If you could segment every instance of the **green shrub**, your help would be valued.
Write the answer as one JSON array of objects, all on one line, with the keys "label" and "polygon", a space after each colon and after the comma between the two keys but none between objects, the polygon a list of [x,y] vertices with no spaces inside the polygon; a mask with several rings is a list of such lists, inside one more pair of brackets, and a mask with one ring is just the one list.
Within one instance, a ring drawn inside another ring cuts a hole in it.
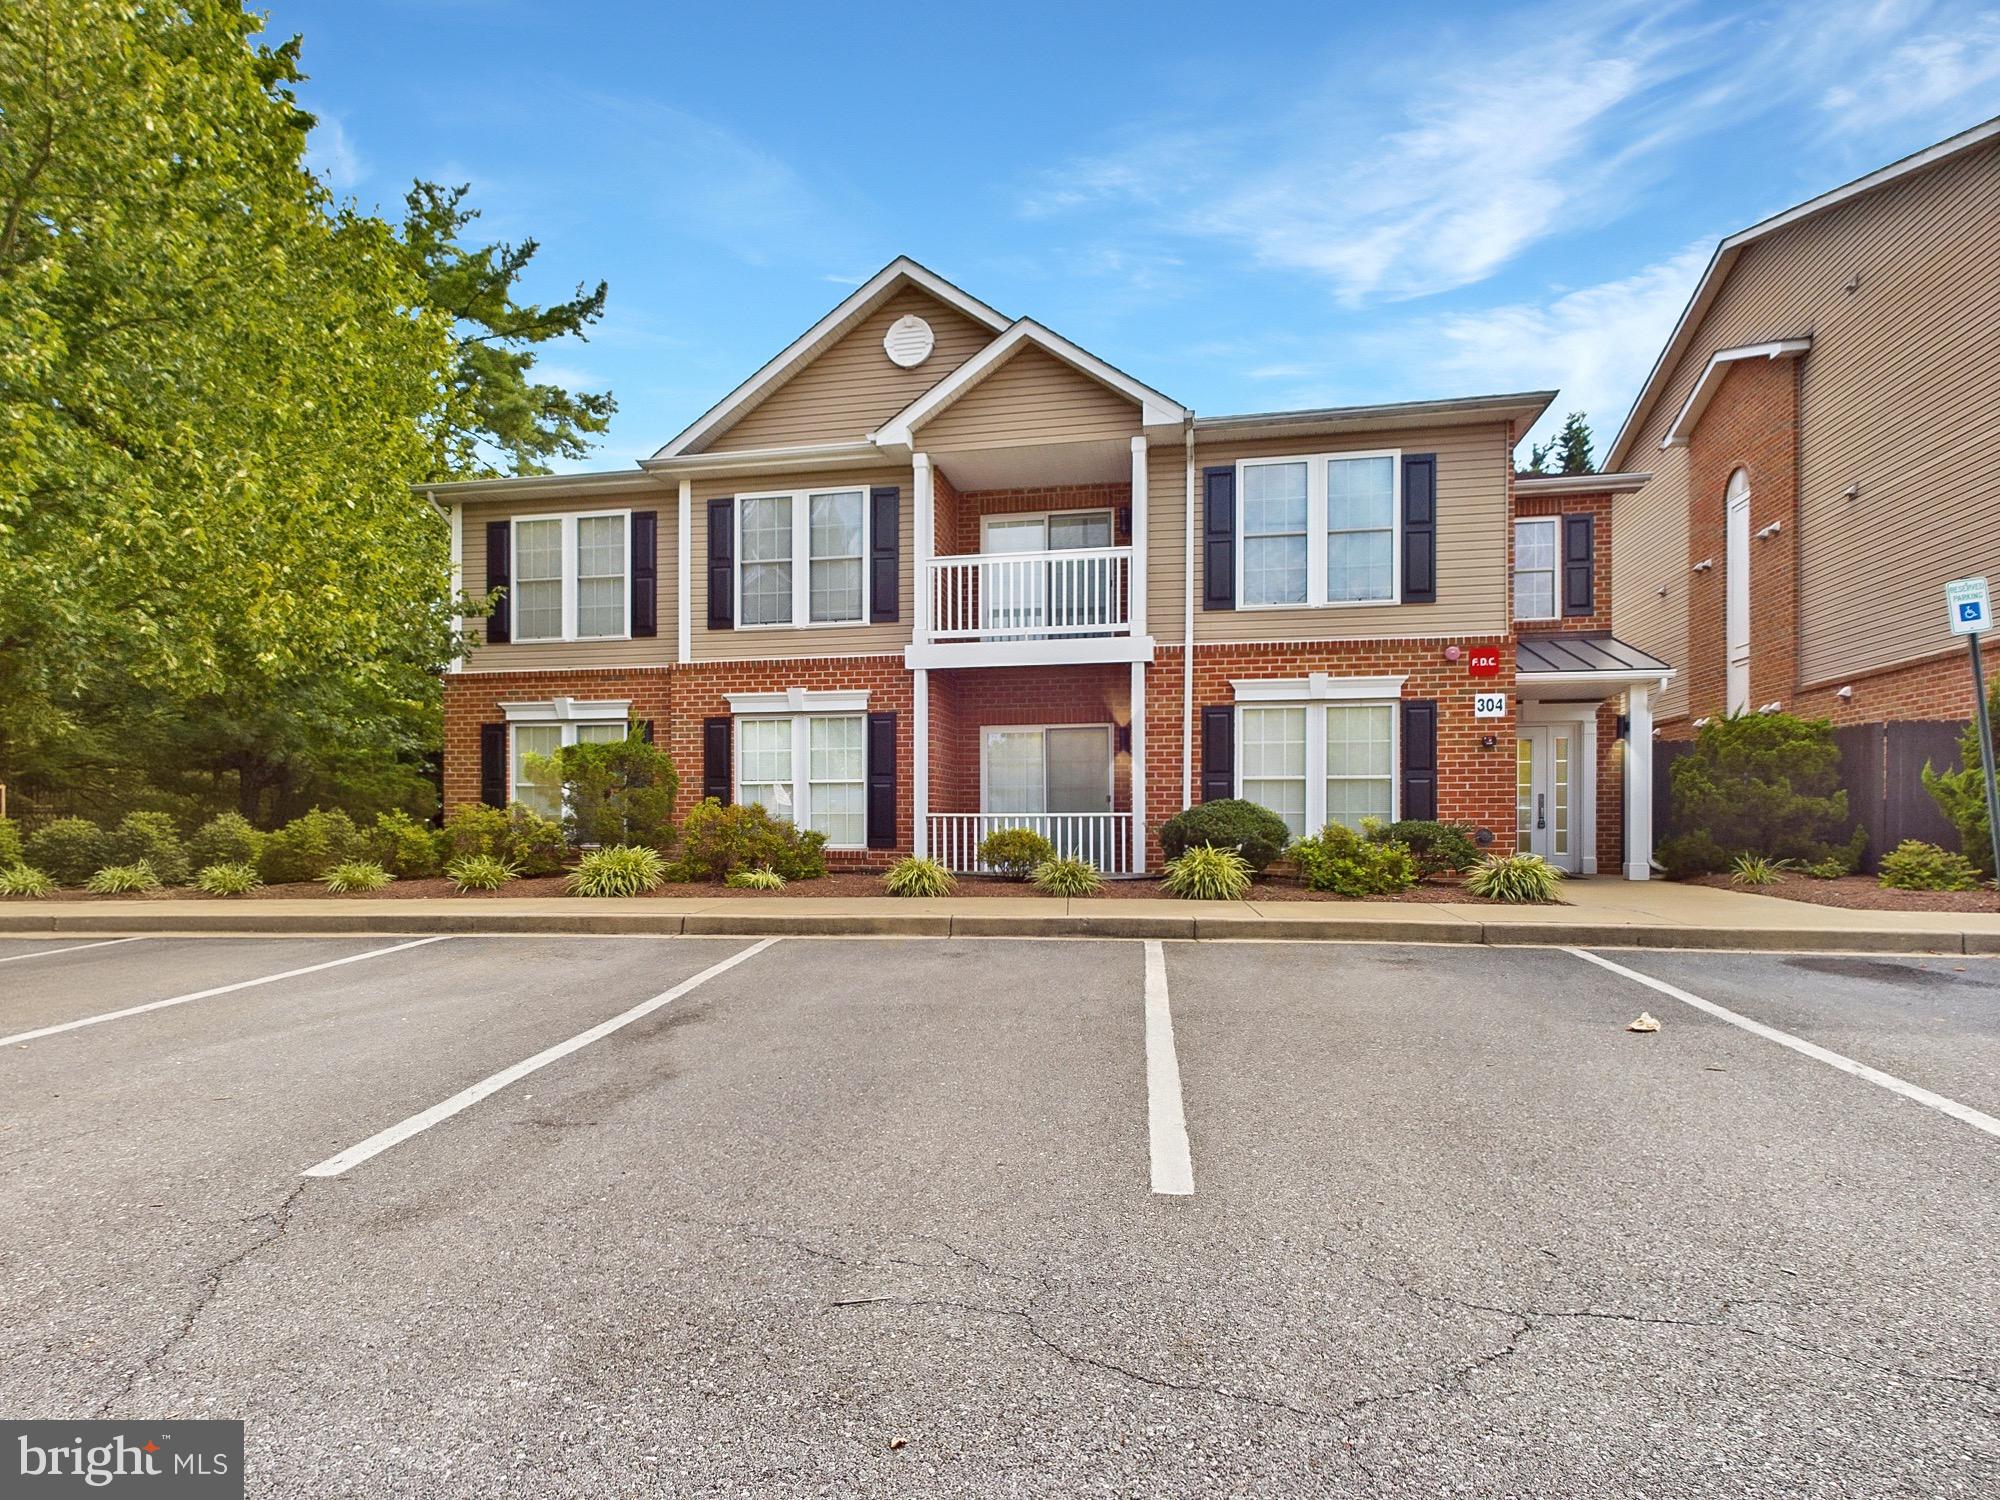
[{"label": "green shrub", "polygon": [[259,860],[259,872],[264,881],[274,884],[320,880],[337,865],[363,858],[365,852],[363,836],[344,811],[314,809],[266,836]]},{"label": "green shrub", "polygon": [[1788,865],[1786,861],[1774,861],[1759,855],[1740,853],[1732,860],[1730,868],[1730,879],[1733,884],[1761,887],[1768,886],[1776,883],[1782,870]]},{"label": "green shrub", "polygon": [[453,809],[436,840],[442,858],[448,864],[469,856],[484,855],[512,863],[518,875],[537,876],[559,873],[563,869],[566,847],[560,824],[517,802],[502,810],[479,804],[463,804]]},{"label": "green shrub", "polygon": [[264,838],[244,816],[235,812],[225,812],[215,816],[197,830],[188,842],[187,850],[191,866],[198,870],[217,865],[257,864]]},{"label": "green shrub", "polygon": [[435,876],[439,868],[439,840],[434,832],[405,811],[398,809],[379,813],[365,838],[369,858],[398,879],[417,879]]},{"label": "green shrub", "polygon": [[1298,841],[1291,850],[1303,881],[1309,888],[1350,897],[1365,897],[1394,894],[1416,885],[1420,870],[1410,850],[1398,841],[1377,838],[1358,835],[1340,823],[1329,823],[1319,836]]},{"label": "green shrub", "polygon": [[1430,820],[1402,820],[1386,826],[1371,822],[1364,830],[1364,836],[1372,843],[1396,842],[1405,845],[1421,879],[1463,872],[1477,863],[1480,855],[1473,831],[1463,824]]},{"label": "green shrub", "polygon": [[[1960,737],[1960,767],[1939,773],[1928,760],[1921,772],[1922,783],[1958,834],[1961,853],[1977,868],[1988,875],[1993,873],[1984,779],[1984,763],[1976,715],[1967,723]],[[2000,724],[2000,676],[1996,676],[1988,688],[1989,718]]]},{"label": "green shrub", "polygon": [[994,830],[982,840],[978,849],[978,862],[1006,879],[1026,880],[1039,865],[1056,858],[1055,846],[1044,835],[1030,828],[1008,828]]},{"label": "green shrub", "polygon": [[734,871],[726,877],[725,883],[729,888],[760,890],[783,890],[787,884],[785,877],[773,870],[761,868]]},{"label": "green shrub", "polygon": [[136,811],[127,814],[106,836],[107,863],[119,865],[147,864],[164,886],[186,885],[191,872],[188,853],[171,816],[159,811]]},{"label": "green shrub", "polygon": [[888,894],[895,897],[941,897],[950,895],[956,888],[955,877],[940,864],[927,858],[906,857],[897,862],[884,876],[884,885]]},{"label": "green shrub", "polygon": [[761,804],[723,804],[707,798],[692,808],[682,828],[680,855],[676,868],[677,878],[693,881],[721,881],[740,869],[768,868],[790,881],[821,878],[826,874],[823,835],[772,817]]},{"label": "green shrub", "polygon": [[1044,861],[1034,869],[1030,878],[1036,888],[1050,895],[1070,897],[1083,897],[1098,894],[1104,889],[1104,881],[1097,869],[1085,859],[1067,857],[1056,857]]},{"label": "green shrub", "polygon": [[1248,894],[1253,871],[1248,861],[1235,848],[1189,843],[1178,856],[1167,861],[1164,868],[1166,890],[1176,898],[1202,900],[1239,900]]},{"label": "green shrub", "polygon": [[519,877],[518,873],[512,865],[502,858],[487,854],[469,854],[452,861],[444,871],[460,893],[474,890],[485,891],[496,890]]},{"label": "green shrub", "polygon": [[630,897],[654,890],[665,882],[666,870],[658,851],[648,846],[614,845],[587,852],[567,879],[567,886],[571,894],[584,897]]},{"label": "green shrub", "polygon": [[475,803],[467,803],[454,807],[445,819],[439,837],[440,850],[447,864],[468,856],[486,856],[504,858],[509,830],[508,816],[505,810]]},{"label": "green shrub", "polygon": [[254,865],[246,862],[213,863],[203,867],[196,876],[194,883],[204,893],[220,897],[242,896],[261,886],[262,882]]},{"label": "green shrub", "polygon": [[60,886],[76,886],[84,884],[92,874],[110,861],[105,832],[85,818],[69,817],[52,821],[31,832],[24,841],[24,861],[49,875]]},{"label": "green shrub", "polygon": [[50,895],[55,888],[55,883],[44,873],[27,865],[17,863],[0,869],[0,897],[42,898]]},{"label": "green shrub", "polygon": [[378,863],[366,860],[345,861],[327,871],[322,880],[327,889],[334,894],[367,893],[382,889],[395,878]]},{"label": "green shrub", "polygon": [[0,871],[23,863],[23,844],[18,825],[12,818],[0,817]]},{"label": "green shrub", "polygon": [[1848,837],[1849,810],[1846,793],[1838,785],[1839,753],[1829,721],[1773,712],[1713,718],[1699,731],[1693,749],[1674,762],[1671,774],[1672,825],[1684,832],[1662,843],[1659,854],[1670,873],[1681,875],[1724,870],[1738,853],[1806,862],[1829,857],[1844,846],[1858,853],[1866,834],[1857,826]]},{"label": "green shrub", "polygon": [[1978,889],[1982,883],[1977,867],[1964,856],[1918,840],[1905,840],[1880,861],[1879,884],[1886,888],[1925,891],[1966,891]]},{"label": "green shrub", "polygon": [[142,861],[134,864],[108,866],[97,871],[88,880],[84,889],[94,894],[119,894],[152,892],[161,888],[161,882],[149,865]]},{"label": "green shrub", "polygon": [[1827,859],[1809,863],[1802,866],[1802,873],[1812,878],[1825,880],[1838,879],[1853,872],[1843,858],[1831,857]]},{"label": "green shrub", "polygon": [[672,815],[679,782],[671,758],[634,731],[621,741],[583,742],[563,747],[549,759],[549,781],[560,783],[563,793],[562,829],[572,845],[644,845],[663,851],[672,847],[675,838]]},{"label": "green shrub", "polygon": [[1466,879],[1466,888],[1473,896],[1518,904],[1555,902],[1563,872],[1536,854],[1517,853],[1487,856],[1476,865]]},{"label": "green shrub", "polygon": [[1262,806],[1243,799],[1230,798],[1201,803],[1172,816],[1159,829],[1163,852],[1170,861],[1189,848],[1204,846],[1236,850],[1253,873],[1261,872],[1287,848],[1292,837],[1282,818]]}]

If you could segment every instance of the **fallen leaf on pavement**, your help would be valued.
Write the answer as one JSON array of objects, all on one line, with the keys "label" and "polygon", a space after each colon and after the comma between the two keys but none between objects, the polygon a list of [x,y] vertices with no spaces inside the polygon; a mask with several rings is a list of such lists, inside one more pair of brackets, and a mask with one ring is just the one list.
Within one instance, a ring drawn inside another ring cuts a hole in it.
[{"label": "fallen leaf on pavement", "polygon": [[1655,1033],[1661,1030],[1661,1023],[1648,1012],[1642,1012],[1635,1020],[1628,1025],[1627,1030],[1631,1032],[1644,1033]]}]

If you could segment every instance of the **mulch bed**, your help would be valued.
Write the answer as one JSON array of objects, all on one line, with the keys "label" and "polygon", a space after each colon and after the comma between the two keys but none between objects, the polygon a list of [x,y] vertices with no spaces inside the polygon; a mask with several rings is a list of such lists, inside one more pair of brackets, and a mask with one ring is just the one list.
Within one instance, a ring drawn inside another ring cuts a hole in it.
[{"label": "mulch bed", "polygon": [[2000,891],[1988,890],[1964,892],[1912,891],[1880,887],[1874,876],[1856,875],[1823,880],[1792,873],[1783,873],[1775,884],[1764,887],[1734,885],[1725,873],[1693,877],[1690,883],[1818,905],[1862,910],[1976,912],[2000,912]]},{"label": "mulch bed", "polygon": [[[316,882],[265,885],[239,900],[300,899],[425,899],[479,900],[489,898],[566,897],[562,876],[518,879],[498,891],[459,894],[450,881],[440,878],[399,880],[365,896],[336,896]],[[656,898],[722,898],[771,901],[792,898],[885,897],[879,873],[835,872],[821,879],[795,882],[778,892],[731,889],[717,884],[666,884],[651,895]],[[1355,899],[1310,890],[1289,875],[1269,874],[1254,883],[1248,899],[1254,901],[1340,902]],[[985,877],[960,877],[954,895],[965,897],[1040,897],[1031,884]],[[1458,882],[1427,882],[1395,896],[1370,898],[1408,903],[1477,902]],[[164,901],[211,898],[192,888],[169,888],[154,893],[100,896],[74,890],[59,891],[58,898],[92,901]],[[1109,880],[1099,899],[1154,899],[1168,896],[1158,880]]]}]

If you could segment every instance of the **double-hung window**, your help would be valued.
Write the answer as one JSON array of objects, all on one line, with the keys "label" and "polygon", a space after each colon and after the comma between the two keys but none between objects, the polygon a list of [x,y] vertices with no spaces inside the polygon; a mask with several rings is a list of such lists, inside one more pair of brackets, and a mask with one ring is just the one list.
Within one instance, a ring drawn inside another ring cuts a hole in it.
[{"label": "double-hung window", "polygon": [[1558,517],[1519,519],[1514,525],[1513,615],[1516,620],[1548,620],[1557,617]]},{"label": "double-hung window", "polygon": [[[1278,814],[1296,837],[1309,835],[1333,821],[1358,831],[1364,818],[1395,820],[1396,704],[1391,701],[1312,701],[1264,701],[1239,704],[1237,712],[1238,794]],[[1259,684],[1251,690],[1270,697],[1270,685]]]},{"label": "double-hung window", "polygon": [[826,835],[830,848],[860,848],[866,844],[866,715],[857,713],[738,717],[737,722],[737,796],[740,803],[760,803],[773,816]]},{"label": "double-hung window", "polygon": [[856,623],[866,619],[868,490],[856,487],[741,496],[737,502],[738,622],[744,626]]},{"label": "double-hung window", "polygon": [[1395,602],[1399,587],[1400,453],[1392,451],[1242,461],[1238,466],[1241,524],[1237,597],[1243,607],[1309,606]]},{"label": "double-hung window", "polygon": [[547,762],[562,747],[578,743],[613,742],[625,739],[629,730],[622,703],[609,710],[618,716],[566,721],[549,718],[510,717],[509,798],[549,818],[559,818],[562,811],[561,788]]},{"label": "double-hung window", "polygon": [[629,599],[630,511],[518,518],[511,523],[511,640],[517,643],[626,638],[629,634]]}]

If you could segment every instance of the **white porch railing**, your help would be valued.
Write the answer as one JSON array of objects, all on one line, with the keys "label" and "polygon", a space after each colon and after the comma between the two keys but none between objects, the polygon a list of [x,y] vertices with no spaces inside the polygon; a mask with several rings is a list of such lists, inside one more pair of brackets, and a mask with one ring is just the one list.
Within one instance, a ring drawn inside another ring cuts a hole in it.
[{"label": "white porch railing", "polygon": [[978,861],[978,848],[987,835],[1000,829],[1029,828],[1049,839],[1059,855],[1087,860],[1102,873],[1112,876],[1133,873],[1131,813],[932,813],[928,818],[929,856],[956,873],[990,873]]},{"label": "white porch railing", "polygon": [[1083,549],[938,557],[929,562],[930,636],[935,640],[1047,639],[1052,637],[1121,635],[1130,633],[1131,547]]}]

